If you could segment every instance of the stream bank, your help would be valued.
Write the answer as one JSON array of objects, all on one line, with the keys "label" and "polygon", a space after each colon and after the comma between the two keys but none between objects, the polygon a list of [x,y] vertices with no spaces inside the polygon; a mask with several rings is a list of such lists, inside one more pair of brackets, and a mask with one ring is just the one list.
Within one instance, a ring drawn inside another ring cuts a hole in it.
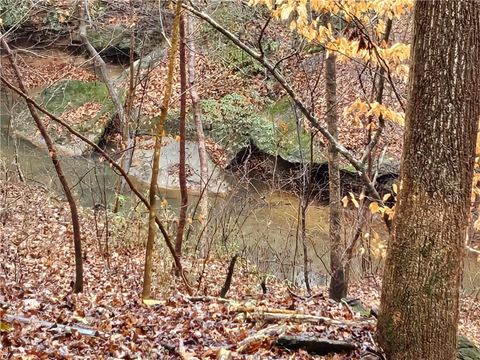
[{"label": "stream bank", "polygon": [[[299,129],[294,111],[288,99],[282,98],[270,102],[267,109],[257,109],[245,95],[232,93],[217,99],[208,99],[202,104],[208,136],[223,149],[220,153],[224,161],[212,161],[209,166],[214,175],[210,189],[217,230],[231,235],[219,240],[227,253],[239,248],[251,259],[255,259],[262,271],[274,273],[293,282],[302,283],[301,274],[302,263],[298,233],[298,197],[305,158],[314,158],[310,179],[314,186],[316,201],[310,206],[307,216],[307,245],[312,283],[326,283],[328,279],[328,207],[323,206],[328,200],[328,170],[325,144],[311,137],[306,131]],[[34,89],[31,93],[53,112],[63,117],[94,142],[99,142],[113,109],[104,85],[93,79],[88,71],[79,78],[57,81],[51,87]],[[2,100],[2,157],[10,166],[17,150],[20,167],[28,179],[54,190],[59,190],[47,153],[38,149],[43,146],[22,102],[17,97]],[[113,201],[117,174],[83,144],[77,141],[50,122],[50,129],[56,144],[61,150],[63,163],[75,194],[83,206],[94,207],[98,204],[108,207]],[[160,200],[168,203],[169,222],[173,230],[180,197],[178,189],[178,143],[175,139],[178,116],[173,110],[167,122],[170,137],[166,135],[162,152],[162,169],[159,179]],[[131,172],[143,190],[149,180],[152,142],[149,132],[156,117],[147,117],[142,121]],[[191,131],[188,144],[189,184],[192,209],[197,201],[199,179],[197,146]],[[398,161],[394,155],[388,154],[379,170],[378,183],[381,194],[388,192],[398,170]],[[343,193],[359,193],[362,187],[360,179],[347,164],[342,164]],[[56,53],[56,59],[63,59],[55,66],[86,61],[82,56]],[[474,262],[468,261],[468,282],[475,284],[480,281]],[[385,245],[387,238],[381,223],[377,222],[373,225],[379,234],[376,245]],[[374,274],[380,273],[382,260],[374,256],[370,258],[369,270]],[[121,74],[124,67],[108,65],[111,74]],[[353,224],[354,218],[350,211],[345,211],[346,223]],[[136,201],[125,194],[120,195],[125,202],[134,205]]]}]

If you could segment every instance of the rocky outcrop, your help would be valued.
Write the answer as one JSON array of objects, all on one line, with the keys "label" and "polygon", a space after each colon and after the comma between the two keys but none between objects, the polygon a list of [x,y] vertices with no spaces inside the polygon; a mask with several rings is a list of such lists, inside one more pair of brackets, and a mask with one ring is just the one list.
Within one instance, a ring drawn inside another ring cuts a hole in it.
[{"label": "rocky outcrop", "polygon": [[[172,190],[179,189],[179,179],[178,175],[179,165],[179,142],[172,138],[165,137],[162,142],[160,161],[160,166],[158,180],[158,186],[163,189]],[[153,145],[153,139],[142,141],[142,146],[135,150],[130,170],[130,174],[139,182],[145,185],[149,185],[152,171]],[[198,144],[191,141],[186,141],[187,186],[190,192],[199,194],[201,190],[200,167]],[[208,158],[209,177],[208,182],[208,191],[220,194],[228,192],[230,188],[229,184],[222,171]]]}]

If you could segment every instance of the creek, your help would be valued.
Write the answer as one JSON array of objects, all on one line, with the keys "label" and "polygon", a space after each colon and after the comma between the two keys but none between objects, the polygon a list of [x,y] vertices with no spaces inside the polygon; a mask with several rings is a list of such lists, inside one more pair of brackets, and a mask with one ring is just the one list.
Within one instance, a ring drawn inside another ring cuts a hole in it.
[{"label": "creek", "polygon": [[[213,215],[218,221],[212,221],[215,233],[220,234],[219,241],[228,253],[241,250],[245,256],[255,263],[262,273],[271,273],[299,284],[303,284],[303,246],[298,230],[299,201],[297,197],[291,194],[270,189],[268,185],[259,181],[241,182],[238,174],[224,174],[231,191],[216,195],[212,192],[210,201],[213,206]],[[38,184],[57,193],[61,196],[62,192],[49,157],[46,152],[25,139],[12,136],[9,117],[5,105],[6,99],[2,95],[0,123],[0,154],[2,170],[9,169],[11,173],[16,171],[15,159],[18,158],[18,167],[27,181]],[[92,207],[98,204],[113,204],[115,195],[115,185],[118,180],[117,174],[94,154],[89,156],[61,157],[62,164],[72,189],[80,204],[85,207]],[[328,280],[328,207],[313,203],[309,207],[306,218],[306,226],[309,275],[310,281],[312,285],[327,284]],[[466,291],[480,290],[480,267],[475,256],[468,256],[465,262],[464,287]],[[354,279],[360,277],[361,269],[369,275],[380,275],[382,266],[382,259],[373,255],[367,257],[363,264],[359,260],[354,263],[352,274]],[[179,207],[180,195],[179,190],[160,186],[161,197],[168,201],[174,214]],[[128,216],[128,208],[136,204],[129,191],[122,196],[125,200],[123,215]],[[377,221],[373,226],[383,243],[387,236],[383,224]],[[161,152],[166,161],[177,162],[178,151]],[[350,211],[345,211],[346,224],[353,224],[354,216]],[[198,196],[192,193],[189,198],[192,209],[198,201]],[[345,234],[347,238],[351,238],[352,229],[347,227]],[[138,185],[145,191],[145,181],[139,181]],[[382,245],[378,241],[375,246]]]}]

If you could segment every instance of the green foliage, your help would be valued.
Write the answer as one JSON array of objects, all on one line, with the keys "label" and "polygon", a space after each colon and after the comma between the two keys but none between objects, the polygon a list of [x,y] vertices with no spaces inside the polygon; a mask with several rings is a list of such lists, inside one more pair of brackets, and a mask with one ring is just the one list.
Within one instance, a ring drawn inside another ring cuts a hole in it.
[{"label": "green foliage", "polygon": [[[167,134],[175,136],[179,134],[180,132],[179,128],[180,124],[180,113],[179,109],[169,109],[164,129]],[[197,135],[196,128],[192,116],[187,116],[185,127],[186,135],[186,140],[197,140]],[[158,117],[157,119],[155,123],[158,123]]]},{"label": "green foliage", "polygon": [[4,27],[9,28],[16,26],[20,26],[28,20],[28,13],[29,1],[25,0],[0,0],[0,17],[2,20]]},{"label": "green foliage", "polygon": [[242,50],[235,46],[229,43],[225,43],[220,46],[223,57],[229,65],[238,71],[245,75],[252,75],[260,73],[265,71],[263,66],[256,61],[252,59],[252,57]]},{"label": "green foliage", "polygon": [[[225,2],[218,7],[213,15],[212,15],[215,20],[227,28],[233,33],[240,34],[244,31],[244,24],[251,20],[252,10],[256,9],[249,8],[246,12],[243,5],[233,2]],[[205,37],[215,41],[215,43],[225,41],[222,35],[208,24],[203,23],[201,27],[201,34]]]},{"label": "green foliage", "polygon": [[42,30],[47,30],[55,32],[62,30],[65,26],[65,22],[70,16],[72,10],[64,10],[54,2],[46,2],[41,6],[42,11],[34,10],[34,5],[31,1],[23,0],[0,0],[0,17],[4,26],[8,29],[14,27],[20,27],[25,24],[31,25],[33,23],[37,23],[42,26]]},{"label": "green foliage", "polygon": [[56,10],[57,9],[51,9],[47,14],[45,20],[48,25],[50,31],[51,30],[56,31],[60,31],[64,27],[65,17],[61,12]]},{"label": "green foliage", "polygon": [[109,8],[108,7],[107,3],[106,3],[102,1],[94,1],[90,3],[89,7],[89,11],[90,15],[93,20],[96,20],[100,18],[106,14]]},{"label": "green foliage", "polygon": [[98,120],[107,114],[115,114],[115,108],[113,103],[110,98],[106,85],[99,82],[84,82],[76,80],[65,80],[57,83],[53,86],[47,88],[40,93],[39,97],[40,102],[50,111],[58,115],[79,107],[88,102],[100,103],[102,107],[97,113],[76,123],[77,130],[86,135],[90,134],[94,136],[94,141],[98,140],[103,130],[104,124]]},{"label": "green foliage", "polygon": [[[216,44],[216,50],[220,52],[221,58],[233,69],[244,75],[254,75],[265,71],[264,67],[250,57],[249,55],[226,39],[217,31],[211,28],[208,24],[204,24],[201,29],[201,33],[207,42]],[[248,31],[248,25],[252,23],[252,18],[257,18],[262,16],[263,9],[246,7],[242,3],[227,2],[218,7],[213,16],[214,19],[238,36],[241,40],[246,41],[251,37],[257,35]],[[270,39],[264,38],[263,43],[264,51],[268,54],[274,52],[278,49],[278,43]]]},{"label": "green foliage", "polygon": [[120,49],[126,51],[130,48],[131,43],[131,39],[130,31],[120,26],[107,26],[107,27],[95,29],[89,29],[87,33],[88,40],[89,40],[93,47],[99,51],[104,51],[105,49],[112,48]]},{"label": "green foliage", "polygon": [[480,358],[480,348],[476,347],[474,343],[467,338],[463,336],[459,336],[458,338],[457,347],[457,359],[460,360],[479,360]]},{"label": "green foliage", "polygon": [[[251,132],[251,136],[254,143],[261,150],[270,155],[279,156],[285,160],[293,163],[310,162],[311,136],[303,127],[297,128],[297,120],[293,109],[288,98],[283,98],[272,105],[260,122],[256,123]],[[319,146],[314,143],[313,150],[313,159],[315,163],[322,163],[326,161],[326,155]]]}]

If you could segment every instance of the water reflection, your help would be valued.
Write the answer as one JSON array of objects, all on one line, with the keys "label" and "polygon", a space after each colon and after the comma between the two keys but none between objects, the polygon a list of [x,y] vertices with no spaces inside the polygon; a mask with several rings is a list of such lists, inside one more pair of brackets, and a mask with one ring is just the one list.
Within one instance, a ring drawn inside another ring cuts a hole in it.
[{"label": "water reflection", "polygon": [[[298,227],[299,201],[295,196],[274,191],[258,185],[253,189],[251,185],[238,188],[228,196],[217,197],[212,195],[211,202],[214,206],[210,225],[221,246],[228,252],[238,251],[257,264],[260,271],[264,273],[273,273],[283,278],[301,285],[303,281],[303,249]],[[75,195],[82,206],[92,207],[98,204],[112,204],[115,196],[115,186],[118,176],[105,162],[101,162],[95,154],[89,157],[61,158],[64,170]],[[15,152],[18,152],[18,165],[26,179],[62,194],[61,188],[47,153],[25,141],[7,135],[8,119],[3,115],[0,136],[0,154],[4,166],[14,171]],[[322,285],[328,283],[328,220],[329,212],[326,206],[310,205],[306,217],[306,226],[309,278],[312,285]],[[464,286],[468,292],[480,288],[480,276],[479,265],[475,256],[468,256],[465,263]],[[159,194],[168,201],[173,210],[177,209],[180,202],[179,191],[162,189]],[[360,274],[361,265],[359,261],[353,264],[352,277],[357,279]],[[372,258],[374,272],[380,273],[382,260]],[[354,223],[346,220],[345,235],[348,239]],[[387,236],[380,222],[374,225],[381,236]],[[197,196],[190,195],[190,202],[193,208],[198,200]],[[134,204],[133,198],[126,196],[127,203]]]}]

